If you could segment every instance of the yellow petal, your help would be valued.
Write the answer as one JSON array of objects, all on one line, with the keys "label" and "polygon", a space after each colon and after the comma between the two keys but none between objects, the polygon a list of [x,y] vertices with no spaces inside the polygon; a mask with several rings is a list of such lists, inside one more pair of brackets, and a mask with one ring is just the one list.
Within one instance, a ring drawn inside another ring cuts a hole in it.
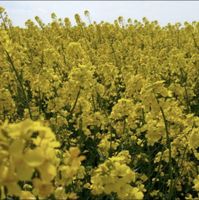
[{"label": "yellow petal", "polygon": [[24,199],[31,200],[36,200],[36,198],[31,192],[27,191],[22,191],[20,197],[20,199],[24,200],[22,199],[26,200]]},{"label": "yellow petal", "polygon": [[19,179],[20,180],[26,181],[30,180],[33,174],[34,170],[33,168],[29,166],[22,160],[21,161],[21,162],[17,164],[16,169],[17,176]]},{"label": "yellow petal", "polygon": [[42,165],[45,160],[43,149],[38,147],[38,148],[32,150],[28,150],[25,154],[24,156],[24,160],[27,164],[28,165],[32,167],[37,167],[41,165]]},{"label": "yellow petal", "polygon": [[9,149],[9,153],[14,156],[16,157],[20,157],[22,153],[24,146],[24,141],[22,139],[18,139],[14,141],[11,145]]},{"label": "yellow petal", "polygon": [[50,163],[46,163],[44,164],[38,168],[39,172],[40,172],[42,180],[47,181],[45,182],[50,182],[56,175],[56,167]]},{"label": "yellow petal", "polygon": [[18,184],[16,183],[10,183],[7,185],[6,186],[8,190],[8,194],[10,195],[14,195],[19,196],[21,192],[21,190]]}]

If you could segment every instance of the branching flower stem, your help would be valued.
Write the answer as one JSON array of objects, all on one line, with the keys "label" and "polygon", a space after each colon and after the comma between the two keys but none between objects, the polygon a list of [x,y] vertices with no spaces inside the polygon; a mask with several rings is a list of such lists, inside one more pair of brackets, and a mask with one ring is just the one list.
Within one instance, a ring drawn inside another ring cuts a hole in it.
[{"label": "branching flower stem", "polygon": [[[11,57],[8,51],[4,48],[4,50],[6,54],[9,64],[10,62],[11,71],[13,71],[15,75],[17,82],[18,82],[22,92],[24,100],[25,100],[26,106],[27,106],[30,118],[33,119],[30,106],[28,100],[23,84],[21,80],[20,79],[19,73],[18,72],[14,64],[14,62]],[[0,41],[1,46],[3,47],[2,43]]]},{"label": "branching flower stem", "polygon": [[169,180],[170,178],[169,191],[168,198],[166,199],[170,200],[172,199],[173,189],[173,171],[172,160],[171,145],[170,134],[169,132],[167,120],[163,109],[160,105],[159,102],[158,98],[156,96],[154,91],[153,90],[154,94],[154,95],[159,106],[161,114],[163,119],[165,130],[166,136],[166,140],[167,146],[169,153]]}]

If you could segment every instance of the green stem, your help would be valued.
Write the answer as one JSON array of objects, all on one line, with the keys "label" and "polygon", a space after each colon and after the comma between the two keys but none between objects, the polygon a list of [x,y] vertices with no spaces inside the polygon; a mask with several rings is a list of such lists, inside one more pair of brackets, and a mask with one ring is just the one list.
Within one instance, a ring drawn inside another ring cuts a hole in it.
[{"label": "green stem", "polygon": [[172,164],[172,158],[171,145],[171,141],[169,135],[170,135],[168,127],[167,119],[166,118],[163,108],[160,106],[158,98],[156,96],[154,91],[153,91],[155,98],[159,106],[160,110],[164,123],[165,130],[166,134],[166,141],[167,147],[169,151],[169,180],[170,178],[169,192],[168,199],[170,200],[172,199],[173,189],[173,176],[172,167],[173,169]]},{"label": "green stem", "polygon": [[71,110],[70,109],[70,114],[72,114],[76,106],[78,99],[80,95],[81,88],[80,87],[76,97],[74,104]]},{"label": "green stem", "polygon": [[161,106],[160,105],[160,110],[162,115],[165,127],[166,137],[167,143],[167,147],[169,151],[169,177],[171,182],[170,183],[169,194],[169,198],[168,198],[169,200],[172,199],[173,187],[173,179],[172,164],[172,160],[171,147],[171,143],[169,135],[168,125],[167,122],[164,111],[163,110]]},{"label": "green stem", "polygon": [[[18,82],[22,92],[24,98],[26,103],[26,107],[27,106],[30,118],[32,119],[32,115],[31,111],[27,97],[26,93],[21,80],[20,79],[20,75],[19,77],[18,71],[17,71],[13,61],[7,50],[4,48],[4,50],[7,56],[8,60],[8,61],[11,65],[11,70],[14,71],[16,78],[17,82]],[[0,43],[2,46],[3,46],[1,42]]]}]

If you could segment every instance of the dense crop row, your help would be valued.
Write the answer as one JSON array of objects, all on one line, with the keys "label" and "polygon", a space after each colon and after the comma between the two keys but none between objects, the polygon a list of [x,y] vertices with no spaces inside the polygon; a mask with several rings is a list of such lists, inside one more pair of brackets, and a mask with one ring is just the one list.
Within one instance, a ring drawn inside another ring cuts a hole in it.
[{"label": "dense crop row", "polygon": [[22,28],[13,26],[3,8],[0,8],[0,160],[0,198],[23,199],[63,199],[102,200],[169,199],[198,199],[199,183],[199,116],[199,22],[177,24],[161,27],[156,21],[150,22],[144,17],[142,22],[129,20],[125,22],[121,16],[113,23],[96,23],[91,21],[88,11],[84,11],[90,25],[82,21],[79,15],[75,15],[76,25],[72,26],[69,19],[58,19],[53,12],[52,17],[52,22],[46,25],[42,22],[40,18],[36,17],[37,25],[29,20],[25,23],[26,27]]}]

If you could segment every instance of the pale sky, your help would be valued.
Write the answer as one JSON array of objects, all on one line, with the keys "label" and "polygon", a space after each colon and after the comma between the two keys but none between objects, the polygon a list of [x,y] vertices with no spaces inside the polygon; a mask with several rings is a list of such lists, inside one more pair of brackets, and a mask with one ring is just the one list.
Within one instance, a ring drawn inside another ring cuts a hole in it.
[{"label": "pale sky", "polygon": [[112,22],[120,16],[123,16],[126,20],[129,18],[140,20],[144,17],[146,17],[150,20],[158,20],[161,25],[165,25],[170,22],[171,23],[188,21],[190,22],[195,21],[199,21],[199,1],[77,1],[72,1],[0,1],[0,6],[3,6],[6,10],[14,25],[24,26],[25,21],[29,19],[34,20],[34,16],[38,16],[46,23],[50,22],[50,13],[55,12],[57,16],[62,18],[69,17],[73,23],[74,21],[74,16],[77,12],[85,21],[84,10],[89,10],[92,20],[99,22],[102,20]]}]

